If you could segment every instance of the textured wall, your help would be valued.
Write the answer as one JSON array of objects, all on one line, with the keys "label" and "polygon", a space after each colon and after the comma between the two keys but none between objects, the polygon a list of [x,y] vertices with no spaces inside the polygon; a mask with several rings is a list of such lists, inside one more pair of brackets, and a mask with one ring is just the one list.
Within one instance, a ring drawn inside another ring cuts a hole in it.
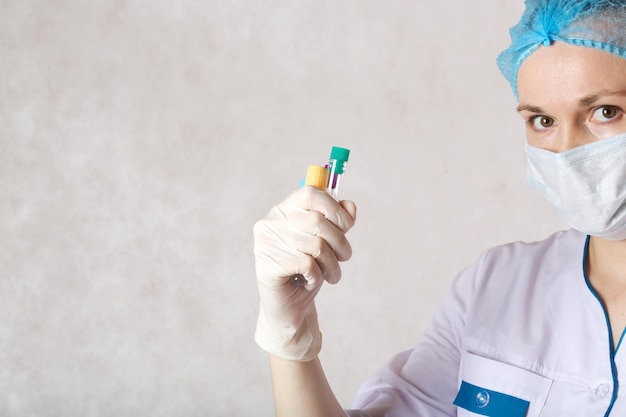
[{"label": "textured wall", "polygon": [[523,125],[514,112],[515,102],[494,63],[497,53],[508,44],[507,31],[521,13],[522,1],[288,0],[265,1],[184,0],[0,0],[0,416],[270,416],[272,411],[267,358],[253,342],[257,305],[252,249],[251,225],[297,186],[308,164],[323,164],[333,144],[353,149],[343,195],[358,202],[359,220],[351,233],[355,256],[344,268],[344,281],[321,292],[318,303],[325,339],[322,357],[331,383],[346,408],[360,382],[395,352],[411,347],[418,339],[455,273],[474,259],[486,247],[507,241],[538,239],[563,226],[525,182]]}]

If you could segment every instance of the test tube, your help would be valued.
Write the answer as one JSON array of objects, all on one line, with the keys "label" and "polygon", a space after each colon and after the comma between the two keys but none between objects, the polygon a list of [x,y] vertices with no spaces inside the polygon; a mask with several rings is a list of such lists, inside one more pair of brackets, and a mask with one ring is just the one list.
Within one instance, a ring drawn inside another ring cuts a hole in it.
[{"label": "test tube", "polygon": [[[346,167],[350,152],[350,150],[339,147],[332,147],[328,167],[314,166],[308,166],[305,181],[305,185],[312,185],[322,190],[326,189],[326,192],[338,201],[340,197],[340,194]],[[294,274],[291,278],[292,284],[297,287],[301,287],[307,284],[306,278],[301,274]]]},{"label": "test tube", "polygon": [[345,172],[350,152],[348,149],[339,147],[332,147],[328,165],[329,177],[326,190],[335,200],[339,200]]}]

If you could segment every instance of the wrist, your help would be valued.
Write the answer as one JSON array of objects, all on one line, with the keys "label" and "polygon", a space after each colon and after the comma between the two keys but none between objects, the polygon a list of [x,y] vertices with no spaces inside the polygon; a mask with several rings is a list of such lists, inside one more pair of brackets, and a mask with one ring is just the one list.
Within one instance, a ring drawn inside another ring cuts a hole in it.
[{"label": "wrist", "polygon": [[262,305],[259,312],[255,336],[255,341],[263,350],[279,358],[294,361],[306,362],[315,359],[321,351],[322,337],[319,327],[316,310],[313,304],[302,321],[298,326],[287,326],[278,324],[266,316]]}]

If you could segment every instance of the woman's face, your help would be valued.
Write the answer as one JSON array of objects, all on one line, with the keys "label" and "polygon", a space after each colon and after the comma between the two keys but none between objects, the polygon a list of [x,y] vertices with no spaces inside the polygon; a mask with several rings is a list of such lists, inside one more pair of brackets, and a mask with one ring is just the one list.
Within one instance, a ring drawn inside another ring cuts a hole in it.
[{"label": "woman's face", "polygon": [[559,41],[548,47],[541,47],[530,55],[521,65],[518,75],[518,92],[519,104],[518,111],[526,122],[527,140],[530,145],[556,152],[560,152],[595,141],[626,133],[626,59],[597,49],[570,45]]}]

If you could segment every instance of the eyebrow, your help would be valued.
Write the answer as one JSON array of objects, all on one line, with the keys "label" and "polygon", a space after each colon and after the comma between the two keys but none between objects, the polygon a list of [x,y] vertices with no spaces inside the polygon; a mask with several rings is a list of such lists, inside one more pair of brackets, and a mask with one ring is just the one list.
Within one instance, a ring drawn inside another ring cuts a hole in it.
[{"label": "eyebrow", "polygon": [[626,90],[614,91],[603,90],[595,94],[591,94],[580,99],[579,102],[582,107],[587,106],[592,104],[597,101],[601,98],[607,96],[626,96]]},{"label": "eyebrow", "polygon": [[518,111],[516,112],[528,111],[534,113],[545,113],[545,111],[540,107],[533,106],[529,105],[519,105],[516,110]]},{"label": "eyebrow", "polygon": [[[613,91],[607,90],[602,90],[602,91],[582,97],[579,101],[579,106],[584,107],[588,106],[594,103],[600,99],[604,97],[611,96],[626,96],[626,90]],[[527,111],[540,114],[545,112],[541,107],[529,105],[519,105],[516,112]]]}]

